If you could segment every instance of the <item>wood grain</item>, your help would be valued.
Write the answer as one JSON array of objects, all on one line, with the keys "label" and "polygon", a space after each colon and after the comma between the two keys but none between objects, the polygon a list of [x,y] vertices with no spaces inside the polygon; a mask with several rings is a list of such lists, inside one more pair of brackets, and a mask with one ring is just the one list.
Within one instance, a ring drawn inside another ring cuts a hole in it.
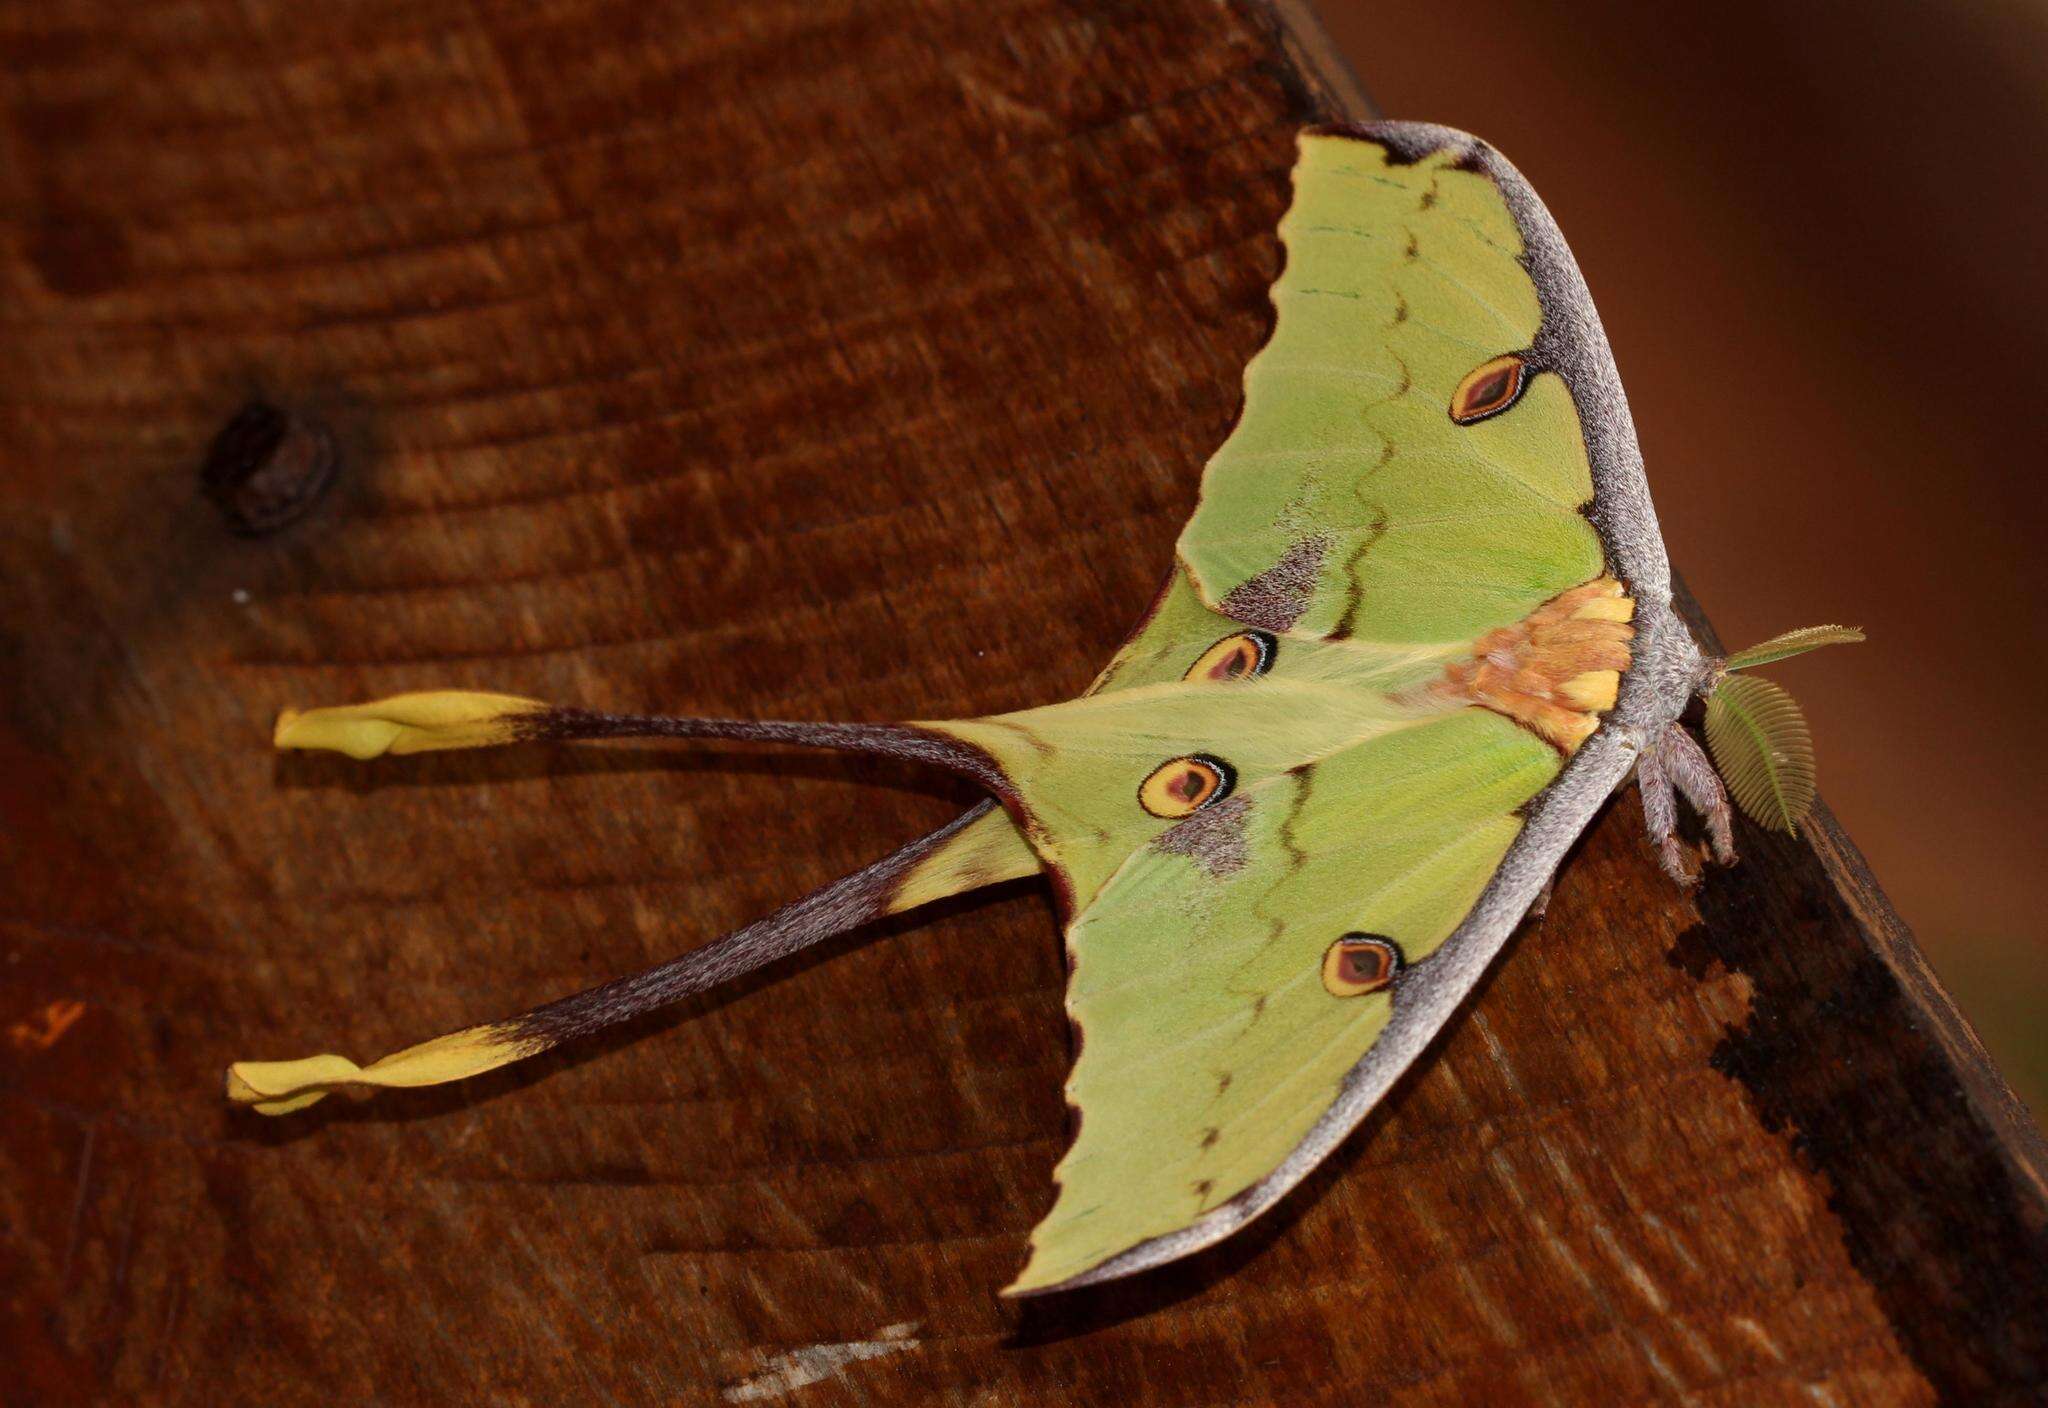
[{"label": "wood grain", "polygon": [[[711,749],[562,747],[356,765],[266,752],[277,708],[446,682],[612,707],[875,719],[1004,708],[1076,692],[1146,603],[1265,326],[1293,129],[1360,101],[1294,6],[1134,3],[447,4],[48,0],[0,9],[0,1029],[0,1354],[9,1402],[1038,1402],[2035,1403],[2048,1386],[2048,1210],[2040,1145],[1836,829],[1801,845],[1743,833],[1748,861],[1689,900],[1661,884],[1632,798],[1615,803],[1436,1057],[1280,1211],[1221,1249],[1131,1283],[1021,1306],[1000,1302],[1063,1145],[1061,956],[1046,894],[1022,884],[866,932],[629,1032],[462,1086],[263,1121],[223,1106],[224,1062],[327,1045],[362,1056],[651,963],[714,936],[950,817],[972,794],[894,765]],[[253,399],[330,434],[339,468],[288,527],[248,536],[201,486],[214,437]]]}]

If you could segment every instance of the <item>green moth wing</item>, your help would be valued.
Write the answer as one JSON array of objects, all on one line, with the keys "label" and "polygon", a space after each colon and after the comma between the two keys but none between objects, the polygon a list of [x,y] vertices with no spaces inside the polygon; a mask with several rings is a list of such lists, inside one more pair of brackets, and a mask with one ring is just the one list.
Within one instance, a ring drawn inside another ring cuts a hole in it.
[{"label": "green moth wing", "polygon": [[1331,132],[1306,136],[1294,172],[1294,200],[1280,227],[1287,263],[1272,293],[1277,320],[1270,341],[1248,366],[1240,424],[1207,466],[1199,506],[1181,536],[1178,553],[1209,602],[1252,625],[1315,636],[1396,641],[1469,640],[1604,570],[1604,546],[1580,510],[1595,492],[1570,388],[1534,355],[1545,307],[1525,261],[1529,244],[1501,188],[1459,142],[1424,150]]}]

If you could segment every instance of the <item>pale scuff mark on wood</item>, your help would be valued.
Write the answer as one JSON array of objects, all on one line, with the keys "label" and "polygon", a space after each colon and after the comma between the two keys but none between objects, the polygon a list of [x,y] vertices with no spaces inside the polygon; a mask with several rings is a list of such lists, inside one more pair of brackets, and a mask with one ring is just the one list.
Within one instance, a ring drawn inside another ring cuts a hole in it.
[{"label": "pale scuff mark on wood", "polygon": [[1607,1220],[1599,1213],[1598,1206],[1562,1152],[1547,1136],[1539,1136],[1540,1144],[1567,1193],[1588,1213],[1592,1234],[1612,1262],[1651,1310],[1658,1314],[1686,1344],[1711,1378],[1719,1378],[1725,1372],[1721,1361],[1703,1336],[1680,1314],[1674,1314],[1670,1302],[1645,1266],[1629,1251]]},{"label": "pale scuff mark on wood", "polygon": [[1744,1316],[1732,1316],[1729,1322],[1732,1327],[1774,1360],[1780,1363],[1786,1362],[1786,1357],[1775,1340],[1755,1318]]},{"label": "pale scuff mark on wood", "polygon": [[1469,1303],[1479,1316],[1494,1332],[1502,1344],[1511,1349],[1520,1349],[1524,1342],[1519,1329],[1494,1298],[1485,1289],[1471,1265],[1460,1264],[1455,1275]]},{"label": "pale scuff mark on wood", "polygon": [[1652,1212],[1645,1212],[1640,1215],[1640,1222],[1657,1235],[1690,1275],[1697,1277],[1704,1275],[1699,1261],[1687,1246],[1684,1240],[1663,1218]]},{"label": "pale scuff mark on wood", "polygon": [[[1647,1306],[1682,1340],[1711,1377],[1718,1378],[1725,1372],[1721,1360],[1702,1335],[1679,1314],[1674,1314],[1667,1297],[1640,1261],[1629,1250],[1600,1211],[1599,1204],[1579,1178],[1564,1150],[1546,1134],[1538,1133],[1537,1144],[1572,1203],[1584,1211],[1593,1238]],[[1474,1011],[1471,1020],[1510,1089],[1526,1100],[1526,1094],[1506,1049],[1480,1011]],[[1676,1381],[1647,1338],[1630,1329],[1630,1333],[1654,1367],[1676,1386]],[[1592,1282],[1560,1241],[1560,1249],[1569,1259],[1574,1270],[1590,1288]]]},{"label": "pale scuff mark on wood", "polygon": [[[1561,1267],[1575,1280],[1606,1319],[1633,1341],[1647,1366],[1679,1397],[1687,1393],[1687,1386],[1668,1364],[1639,1326],[1622,1314],[1571,1247],[1566,1237],[1554,1230],[1550,1222],[1530,1200],[1515,1173],[1513,1164],[1504,1150],[1496,1148],[1487,1158],[1500,1184],[1540,1241],[1547,1246]],[[1496,1047],[1496,1059],[1504,1058],[1504,1051]],[[1520,1088],[1510,1071],[1509,1080]]]},{"label": "pale scuff mark on wood", "polygon": [[1470,1020],[1487,1046],[1488,1052],[1509,1090],[1526,1106],[1529,1102],[1528,1096],[1507,1054],[1506,1048],[1487,1021],[1483,1012],[1475,1009]]},{"label": "pale scuff mark on wood", "polygon": [[872,1340],[817,1344],[771,1355],[763,1360],[757,1372],[725,1388],[722,1395],[726,1402],[747,1402],[780,1398],[794,1391],[837,1375],[849,1364],[914,1349],[920,1342],[912,1337],[918,1326],[915,1321],[884,1326]]}]

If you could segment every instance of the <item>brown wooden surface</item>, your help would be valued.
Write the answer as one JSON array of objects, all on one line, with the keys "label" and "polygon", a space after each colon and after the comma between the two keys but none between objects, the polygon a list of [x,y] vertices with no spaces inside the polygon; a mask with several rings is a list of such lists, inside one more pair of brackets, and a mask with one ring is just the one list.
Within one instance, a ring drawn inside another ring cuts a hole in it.
[{"label": "brown wooden surface", "polygon": [[[533,6],[16,0],[0,16],[0,1231],[0,1397],[10,1402],[795,1401],[1098,1402],[2025,1403],[2048,1391],[2048,1230],[2039,1145],[1838,832],[1801,846],[1744,833],[1748,862],[1689,901],[1660,883],[1632,797],[1613,806],[1567,864],[1547,920],[1524,934],[1426,1066],[1284,1207],[1233,1243],[1142,1280],[1024,1306],[1000,1302],[1063,1145],[1061,961],[1048,897],[1020,884],[861,936],[614,1039],[462,1086],[264,1121],[222,1105],[223,1062],[329,1046],[363,1056],[671,955],[946,819],[968,796],[946,781],[859,762],[659,748],[562,748],[357,765],[265,751],[277,707],[446,682],[609,706],[877,719],[1004,708],[1077,691],[1148,599],[1263,329],[1294,125],[1356,100],[1316,42],[1252,4],[635,4],[568,0]],[[233,533],[290,499],[293,470],[251,487],[256,510],[201,492],[209,445],[253,395],[331,433],[340,469],[310,514],[268,536]]]}]

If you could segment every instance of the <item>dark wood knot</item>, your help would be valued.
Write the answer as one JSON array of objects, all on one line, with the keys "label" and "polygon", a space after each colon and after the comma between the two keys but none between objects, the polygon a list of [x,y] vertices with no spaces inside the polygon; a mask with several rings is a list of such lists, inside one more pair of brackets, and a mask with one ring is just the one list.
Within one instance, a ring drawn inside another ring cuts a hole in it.
[{"label": "dark wood knot", "polygon": [[261,401],[251,401],[235,414],[214,438],[201,471],[202,489],[221,512],[228,527],[239,535],[256,536],[278,531],[307,513],[334,477],[339,461],[334,436],[324,425]]}]

